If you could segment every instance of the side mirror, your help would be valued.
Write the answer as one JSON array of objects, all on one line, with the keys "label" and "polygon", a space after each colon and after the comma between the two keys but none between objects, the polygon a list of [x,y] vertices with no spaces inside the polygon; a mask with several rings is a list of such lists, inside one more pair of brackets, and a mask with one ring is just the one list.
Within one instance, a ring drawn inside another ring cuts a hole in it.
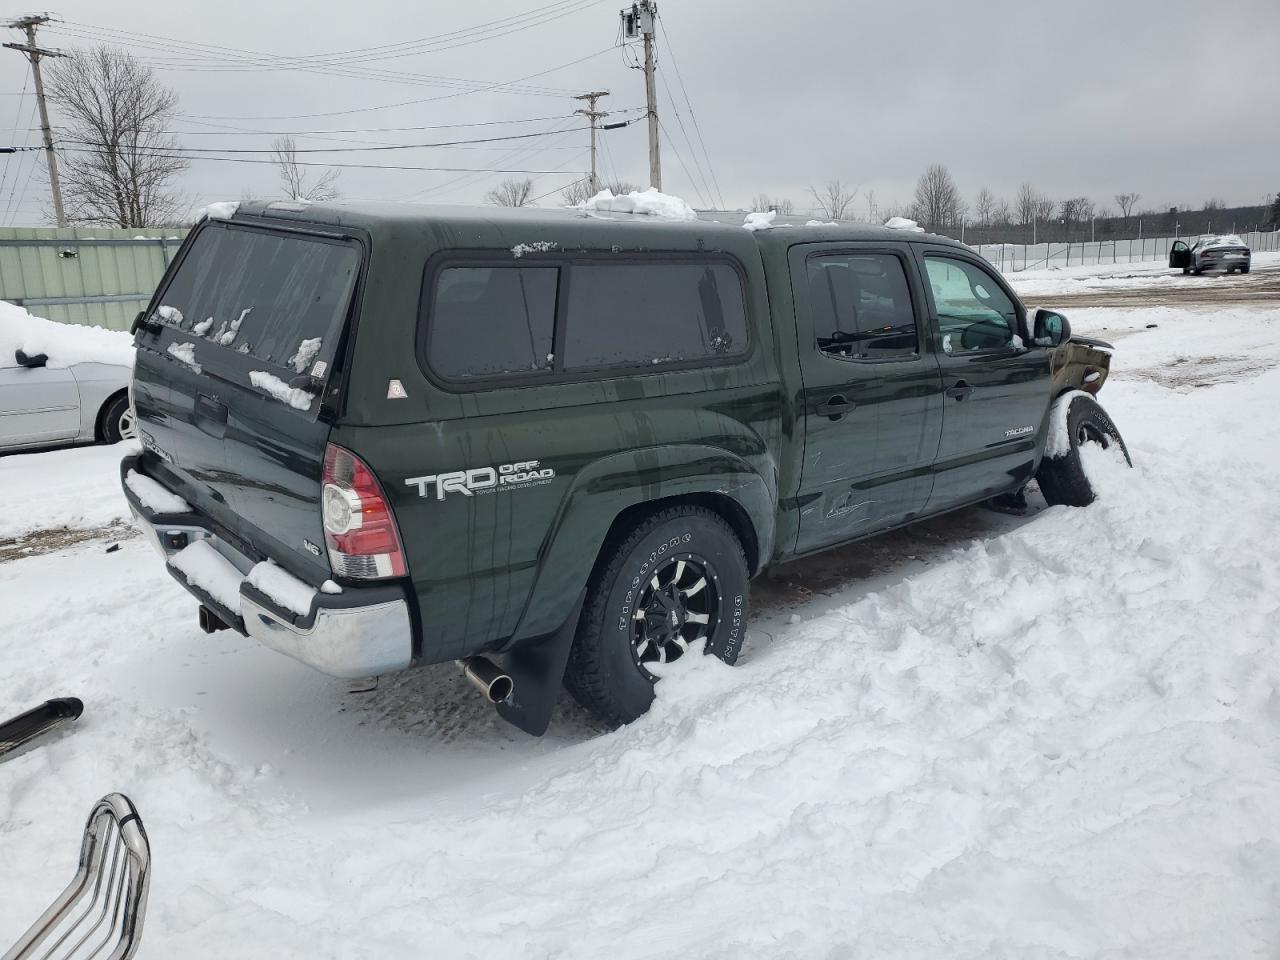
[{"label": "side mirror", "polygon": [[1033,329],[1033,338],[1036,345],[1041,346],[1058,346],[1070,340],[1071,336],[1070,324],[1065,316],[1059,313],[1043,309],[1038,309],[1035,315]]},{"label": "side mirror", "polygon": [[37,368],[44,367],[48,360],[47,354],[43,353],[32,355],[28,355],[20,348],[15,351],[15,359],[19,366],[26,368]]}]

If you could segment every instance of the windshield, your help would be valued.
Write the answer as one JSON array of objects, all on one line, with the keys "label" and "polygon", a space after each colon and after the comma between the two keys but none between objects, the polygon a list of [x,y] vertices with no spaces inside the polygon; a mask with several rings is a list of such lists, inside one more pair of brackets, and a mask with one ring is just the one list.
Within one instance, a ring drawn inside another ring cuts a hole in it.
[{"label": "windshield", "polygon": [[151,317],[191,338],[179,347],[201,365],[229,350],[290,372],[323,378],[331,363],[360,263],[359,249],[353,242],[312,237],[212,222],[199,230]]}]

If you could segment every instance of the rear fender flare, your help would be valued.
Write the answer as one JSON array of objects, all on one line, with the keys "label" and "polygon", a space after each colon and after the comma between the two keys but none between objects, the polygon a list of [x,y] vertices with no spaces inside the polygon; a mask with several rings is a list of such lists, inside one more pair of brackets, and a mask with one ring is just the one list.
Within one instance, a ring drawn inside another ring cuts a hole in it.
[{"label": "rear fender flare", "polygon": [[720,448],[703,445],[669,445],[622,452],[594,461],[580,470],[565,495],[540,552],[539,570],[526,609],[507,647],[524,639],[546,635],[561,627],[571,598],[582,592],[617,519],[628,510],[648,503],[654,506],[693,495],[726,497],[739,507],[753,526],[757,569],[766,562],[773,549],[777,503],[777,473],[771,466],[763,473],[740,456]]}]

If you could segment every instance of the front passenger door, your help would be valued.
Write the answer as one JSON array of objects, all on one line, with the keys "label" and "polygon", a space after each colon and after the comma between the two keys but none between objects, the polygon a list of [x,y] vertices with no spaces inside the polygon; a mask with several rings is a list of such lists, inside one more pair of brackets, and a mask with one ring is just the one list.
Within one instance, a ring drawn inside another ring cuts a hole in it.
[{"label": "front passenger door", "polygon": [[937,359],[944,389],[942,437],[935,466],[929,512],[948,509],[1008,491],[1031,478],[1035,464],[1037,438],[1051,398],[1049,350],[1024,344],[1025,319],[1021,304],[990,266],[953,248],[924,248],[921,252],[923,272],[928,281],[931,318],[938,345]]}]

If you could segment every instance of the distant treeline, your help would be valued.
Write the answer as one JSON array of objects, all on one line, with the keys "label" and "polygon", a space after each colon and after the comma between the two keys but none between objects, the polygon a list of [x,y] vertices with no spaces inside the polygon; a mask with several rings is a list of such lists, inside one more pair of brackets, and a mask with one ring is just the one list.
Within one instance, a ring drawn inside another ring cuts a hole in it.
[{"label": "distant treeline", "polygon": [[[1218,233],[1243,233],[1256,229],[1271,229],[1275,224],[1272,208],[1261,205],[1204,210],[1146,211],[1128,216],[1095,217],[1092,221],[1070,221],[1054,216],[1034,226],[1034,242],[1076,242],[1094,240],[1124,240],[1130,238]],[[933,232],[959,239],[971,244],[1004,243],[1024,244],[1033,242],[1033,225],[993,224],[988,226],[966,223],[962,229],[958,226],[937,226]]]}]

